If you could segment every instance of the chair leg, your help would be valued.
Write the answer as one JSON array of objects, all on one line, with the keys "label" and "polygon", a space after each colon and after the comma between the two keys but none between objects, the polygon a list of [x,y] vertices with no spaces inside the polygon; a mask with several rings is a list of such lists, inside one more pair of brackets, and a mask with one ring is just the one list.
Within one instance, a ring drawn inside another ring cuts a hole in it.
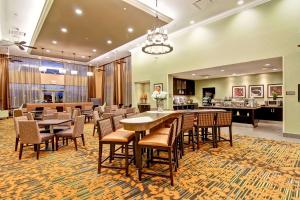
[{"label": "chair leg", "polygon": [[65,138],[66,142],[67,147],[68,145],[68,138]]},{"label": "chair leg", "polygon": [[184,134],[182,131],[181,136],[181,151],[183,157],[184,155],[184,138],[183,134]]},{"label": "chair leg", "polygon": [[76,152],[78,150],[77,145],[77,138],[73,138],[73,139],[75,146]]},{"label": "chair leg", "polygon": [[93,133],[93,137],[95,134],[96,126],[94,124]]},{"label": "chair leg", "polygon": [[196,140],[197,145],[197,149],[201,148],[200,147],[199,136],[199,129],[197,126],[196,134],[196,138],[197,142]]},{"label": "chair leg", "polygon": [[55,141],[53,136],[52,140],[51,144],[52,142],[52,151],[54,151],[55,147]]},{"label": "chair leg", "polygon": [[23,147],[23,143],[20,143],[20,148],[19,155],[19,159],[20,161],[22,157]]},{"label": "chair leg", "polygon": [[37,160],[39,160],[40,148],[40,144],[35,145],[37,146]]},{"label": "chair leg", "polygon": [[19,138],[19,137],[16,137],[15,146],[15,150],[16,152],[18,148]]},{"label": "chair leg", "polygon": [[126,144],[125,147],[125,164],[126,172],[126,176],[129,176],[129,172],[128,174],[129,170],[128,157],[128,144]]},{"label": "chair leg", "polygon": [[101,172],[102,158],[102,146],[103,146],[101,142],[99,142],[99,148],[98,163],[98,174],[102,173]]},{"label": "chair leg", "polygon": [[141,151],[142,153],[142,149],[139,145],[137,148],[137,156],[141,157],[140,158],[136,160],[139,160],[140,163],[137,163],[138,167],[138,177],[139,181],[141,181],[142,175],[142,168],[143,164],[142,157]]},{"label": "chair leg", "polygon": [[56,151],[58,151],[59,145],[58,146],[59,137],[57,136],[55,136],[56,146]]},{"label": "chair leg", "polygon": [[221,129],[222,128],[218,127],[218,141],[222,140],[221,139]]},{"label": "chair leg", "polygon": [[49,145],[49,141],[46,141],[45,144],[45,149],[48,150]]},{"label": "chair leg", "polygon": [[230,146],[233,146],[232,135],[232,126],[229,126],[229,130],[230,142]]},{"label": "chair leg", "polygon": [[83,146],[85,146],[85,143],[84,134],[81,134],[81,135]]},{"label": "chair leg", "polygon": [[171,186],[174,186],[173,174],[173,170],[172,167],[173,169],[172,164],[172,151],[170,148],[168,151],[169,164],[170,178],[171,182]]}]

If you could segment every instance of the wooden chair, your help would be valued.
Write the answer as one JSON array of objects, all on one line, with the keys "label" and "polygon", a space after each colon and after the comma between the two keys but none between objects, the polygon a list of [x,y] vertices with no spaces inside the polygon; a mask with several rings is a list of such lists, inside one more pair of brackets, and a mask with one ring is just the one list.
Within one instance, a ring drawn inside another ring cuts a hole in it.
[{"label": "wooden chair", "polygon": [[[215,137],[216,139],[216,148],[218,145],[217,143],[223,141],[229,141],[231,146],[233,145],[232,136],[232,112],[218,112],[216,116],[216,121],[215,125],[217,133]],[[225,128],[223,127],[228,127],[229,129],[229,139],[227,139],[223,137],[221,137],[221,128]]]},{"label": "wooden chair", "polygon": [[77,145],[77,138],[81,138],[82,140],[83,146],[85,146],[84,135],[84,126],[85,116],[81,115],[82,116],[77,116],[75,119],[74,127],[59,132],[55,134],[56,140],[56,148],[58,151],[58,142],[60,137],[69,140],[67,139],[72,139],[74,142],[76,151],[78,150]]},{"label": "wooden chair", "polygon": [[97,123],[100,119],[99,112],[94,110],[93,113],[93,121],[94,125],[93,130],[93,137],[95,134],[95,132],[98,128],[98,124]]},{"label": "wooden chair", "polygon": [[13,112],[13,117],[18,117],[23,116],[23,111],[20,109],[14,109]]},{"label": "wooden chair", "polygon": [[[193,113],[185,113],[184,115],[183,113],[182,126],[182,136],[183,146],[184,144],[184,137],[188,136],[188,146],[192,145],[193,152],[195,149],[194,145],[195,141],[195,130],[194,126],[195,114]],[[196,134],[196,142],[198,136]],[[184,155],[184,151],[182,151],[183,156]],[[187,133],[189,134],[184,134]]]},{"label": "wooden chair", "polygon": [[[216,114],[213,112],[207,113],[203,113],[199,112],[197,116],[197,120],[195,124],[196,131],[198,136],[199,136],[199,132],[201,131],[201,135],[202,139],[203,142],[208,141],[208,129],[211,128],[212,130],[211,134],[212,136],[211,143],[212,141],[213,147],[216,147],[216,140],[215,123],[215,118]],[[199,141],[198,143],[198,149],[199,147]]]},{"label": "wooden chair", "polygon": [[[173,169],[177,170],[176,164],[175,161],[177,160],[176,155],[176,144],[175,140],[177,132],[177,119],[175,119],[172,123],[170,128],[169,129],[169,134],[165,134],[160,131],[160,129],[156,130],[154,132],[147,135],[140,140],[138,144],[138,152],[142,152],[143,149],[153,149],[167,151],[168,153],[168,161],[164,162],[159,159],[159,161],[156,161],[157,157],[155,159],[154,157],[150,158],[151,162],[154,163],[156,162],[162,164],[168,164],[169,166],[169,175],[168,175],[161,173],[147,172],[143,170],[143,164],[141,164],[141,168],[138,169],[139,179],[141,182],[142,175],[145,174],[155,176],[167,177],[170,178],[171,183],[172,187],[174,185],[173,174]],[[139,156],[143,156],[140,153]],[[141,159],[138,160],[142,160],[142,157]]]},{"label": "wooden chair", "polygon": [[[135,156],[130,156],[132,157],[130,161],[129,160],[130,157],[129,152],[129,146],[128,148],[129,143],[134,141],[135,137],[135,136],[134,132],[124,131],[117,132],[113,131],[112,119],[111,118],[107,118],[98,121],[99,144],[99,151],[98,170],[98,174],[102,173],[101,172],[101,168],[103,168],[124,169],[127,177],[129,174],[129,164],[133,161],[134,157]],[[110,163],[113,160],[115,151],[113,148],[117,145],[125,146],[125,155],[119,156],[117,157],[120,158],[124,158],[125,160],[125,167],[119,166],[120,167],[115,166],[103,165],[104,162],[109,159]],[[109,144],[110,146],[110,155],[102,160],[102,155],[103,145],[105,144]]]},{"label": "wooden chair", "polygon": [[19,129],[19,121],[23,121],[28,120],[27,116],[18,116],[20,117],[16,117],[12,118],[14,119],[14,126],[16,135],[15,146],[15,150],[16,152],[18,148],[19,138],[20,138],[19,133],[20,132]]},{"label": "wooden chair", "polygon": [[54,152],[54,134],[46,133],[42,134],[41,135],[38,127],[38,123],[35,121],[30,120],[26,120],[24,121],[19,121],[19,128],[20,144],[20,148],[19,157],[20,161],[22,157],[22,153],[24,145],[25,144],[31,144],[35,145],[37,153],[37,159],[39,159],[40,148],[40,144],[44,143],[48,143],[50,139],[52,142],[52,149]]}]

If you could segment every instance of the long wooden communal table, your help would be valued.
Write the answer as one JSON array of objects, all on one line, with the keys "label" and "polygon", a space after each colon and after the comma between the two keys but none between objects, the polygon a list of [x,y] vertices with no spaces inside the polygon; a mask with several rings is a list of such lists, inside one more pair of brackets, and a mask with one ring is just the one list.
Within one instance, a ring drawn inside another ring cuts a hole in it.
[{"label": "long wooden communal table", "polygon": [[155,111],[150,111],[138,114],[132,117],[121,120],[120,123],[123,124],[125,130],[135,131],[135,142],[134,146],[135,150],[135,155],[137,171],[142,167],[142,163],[141,156],[141,152],[138,152],[138,143],[141,135],[147,130],[149,130],[158,126],[169,119],[176,117],[179,114],[190,113],[194,113],[217,112],[223,112],[226,110],[220,109],[208,109],[206,110],[202,109],[199,109],[195,110],[187,110],[165,111],[161,112]]}]

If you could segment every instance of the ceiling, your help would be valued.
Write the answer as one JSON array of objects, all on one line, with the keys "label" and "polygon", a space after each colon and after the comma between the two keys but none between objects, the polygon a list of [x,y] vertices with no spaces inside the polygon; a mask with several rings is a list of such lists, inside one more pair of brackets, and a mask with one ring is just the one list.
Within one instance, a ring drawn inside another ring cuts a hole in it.
[{"label": "ceiling", "polygon": [[[76,60],[83,61],[89,61],[89,55],[93,58],[112,50],[120,46],[145,34],[147,30],[152,28],[155,22],[159,26],[165,25],[167,22],[160,20],[155,20],[155,17],[144,11],[123,1],[117,0],[54,0],[54,1],[35,42],[34,46],[46,48],[48,52],[44,51],[44,55],[50,57],[61,57],[62,55],[61,51],[64,50],[64,58],[73,59],[72,51],[80,55],[76,57]],[[30,53],[34,54],[41,55],[43,51],[39,50],[34,50]],[[82,10],[82,15],[77,15],[74,9],[78,9]],[[67,28],[68,32],[64,34],[61,30],[63,27]],[[129,32],[127,28],[132,28],[134,32]],[[109,40],[113,42],[110,44],[106,43]],[[52,44],[54,40],[58,44]]]},{"label": "ceiling", "polygon": [[[61,50],[65,50],[64,57],[72,60],[72,52],[76,52],[77,56],[76,59],[84,62],[88,61],[88,56],[92,56],[93,61],[88,62],[97,65],[107,63],[115,59],[129,55],[131,49],[139,47],[145,40],[145,33],[153,24],[153,15],[155,15],[155,0],[50,0],[30,0],[0,0],[0,6],[4,8],[5,12],[0,12],[0,38],[8,39],[8,28],[17,27],[22,31],[26,32],[26,38],[23,39],[29,44],[47,48],[51,50],[49,53],[45,52],[47,56],[61,58]],[[271,0],[244,0],[244,5],[238,5],[236,0],[219,0],[158,0],[158,10],[160,18],[160,25],[166,24],[164,27],[171,33],[212,22],[267,2]],[[21,52],[16,49],[12,48],[12,54],[25,56],[27,52]],[[80,8],[83,12],[82,16],[77,16],[74,12],[75,8]],[[68,28],[68,33],[64,34],[59,30],[64,26]],[[41,51],[33,51],[28,56],[34,56],[42,53]],[[127,30],[131,25],[135,32],[129,33]],[[106,40],[112,40],[112,44],[108,45]],[[58,42],[55,45],[51,42],[54,40]],[[191,25],[190,21],[195,21]],[[91,51],[96,48],[96,52]]]},{"label": "ceiling", "polygon": [[274,72],[280,72],[283,70],[282,65],[282,58],[280,57],[275,57],[277,58],[272,58],[253,61],[249,62],[234,64],[215,67],[190,71],[178,73],[173,74],[174,77],[178,78],[194,80],[209,79],[225,77],[232,76],[237,76],[254,74],[258,74]]}]

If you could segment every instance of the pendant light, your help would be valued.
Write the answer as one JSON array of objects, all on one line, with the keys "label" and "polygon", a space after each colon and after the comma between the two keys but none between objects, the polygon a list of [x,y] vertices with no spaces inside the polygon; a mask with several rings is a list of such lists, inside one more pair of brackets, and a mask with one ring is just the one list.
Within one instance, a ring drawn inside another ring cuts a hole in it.
[{"label": "pendant light", "polygon": [[63,56],[64,52],[65,51],[61,51],[61,62],[63,66],[61,66],[63,67],[59,69],[59,74],[66,74],[66,69],[64,69],[64,54]]},{"label": "pendant light", "polygon": [[[95,74],[92,72],[88,71],[87,74],[87,76],[93,76]],[[89,63],[91,60],[91,56],[89,56]],[[91,64],[88,65],[91,67]],[[90,69],[90,68],[89,67],[89,69]]]},{"label": "pendant light", "polygon": [[[73,69],[75,69],[75,59],[76,53],[73,53]],[[75,70],[71,70],[71,75],[77,75],[78,73],[79,72]]]}]

